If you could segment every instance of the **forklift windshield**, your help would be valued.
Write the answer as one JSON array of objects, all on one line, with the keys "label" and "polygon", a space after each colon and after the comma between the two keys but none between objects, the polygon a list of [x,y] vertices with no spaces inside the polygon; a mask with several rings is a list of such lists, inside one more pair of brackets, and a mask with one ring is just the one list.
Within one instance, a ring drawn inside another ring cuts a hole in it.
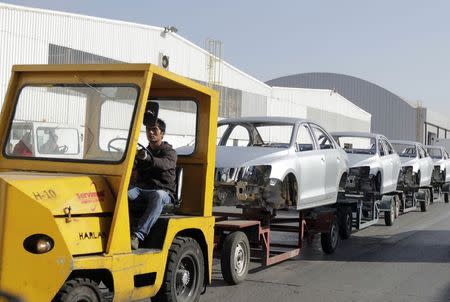
[{"label": "forklift windshield", "polygon": [[122,160],[129,138],[133,120],[133,116],[139,93],[139,88],[129,85],[94,85],[85,84],[79,85],[26,86],[21,89],[16,105],[13,120],[9,127],[9,139],[4,151],[7,157],[42,158],[53,158],[62,160],[101,161],[118,162]]}]

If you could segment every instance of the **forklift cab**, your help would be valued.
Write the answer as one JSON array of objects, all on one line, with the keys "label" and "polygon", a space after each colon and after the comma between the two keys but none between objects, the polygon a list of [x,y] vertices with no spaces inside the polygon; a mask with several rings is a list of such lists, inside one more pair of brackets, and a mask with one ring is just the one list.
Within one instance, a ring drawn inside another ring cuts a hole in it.
[{"label": "forklift cab", "polygon": [[[211,281],[214,222],[212,206],[218,96],[216,92],[195,82],[149,64],[106,64],[102,65],[40,65],[14,66],[0,121],[0,135],[3,147],[0,156],[0,283],[0,289],[17,295],[27,301],[79,301],[70,298],[80,296],[90,297],[87,301],[99,301],[112,298],[116,301],[138,300],[153,297],[159,301],[196,301],[204,285]],[[183,172],[183,190],[180,197],[183,201],[176,209],[160,217],[142,248],[133,252],[130,247],[130,224],[127,193],[132,177],[134,160],[138,144],[147,145],[143,122],[147,117],[149,102],[157,104],[159,117],[166,121],[168,128],[164,138],[175,147],[193,139],[195,148],[187,152],[178,154],[177,170]],[[20,140],[17,129],[28,129],[29,137],[21,141],[31,152],[24,154],[13,152]],[[48,150],[41,145],[52,139]]]}]

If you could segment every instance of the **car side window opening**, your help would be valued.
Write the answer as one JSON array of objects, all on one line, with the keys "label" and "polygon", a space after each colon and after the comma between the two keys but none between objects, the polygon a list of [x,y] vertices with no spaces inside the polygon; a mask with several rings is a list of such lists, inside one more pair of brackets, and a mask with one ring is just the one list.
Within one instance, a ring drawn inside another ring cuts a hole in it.
[{"label": "car side window opening", "polygon": [[385,149],[387,152],[387,154],[394,154],[395,152],[393,148],[387,140],[383,139],[382,140],[384,144],[385,148]]},{"label": "car side window opening", "polygon": [[217,138],[216,143],[218,146],[222,138],[226,132],[226,129],[227,131],[229,125],[225,125],[225,124],[223,125],[219,125],[217,128]]},{"label": "car side window opening", "polygon": [[303,124],[299,126],[297,134],[296,143],[296,151],[301,152],[306,151],[310,151],[314,149],[314,142],[310,132],[306,125]]},{"label": "car side window opening", "polygon": [[380,156],[382,156],[386,155],[385,147],[382,141],[383,140],[378,140],[378,147]]},{"label": "car side window opening", "polygon": [[449,159],[449,155],[447,151],[445,149],[443,153],[444,153],[444,159]]},{"label": "car side window opening", "polygon": [[321,129],[314,125],[310,125],[313,132],[318,142],[320,150],[321,149],[334,149],[334,146],[329,136]]}]

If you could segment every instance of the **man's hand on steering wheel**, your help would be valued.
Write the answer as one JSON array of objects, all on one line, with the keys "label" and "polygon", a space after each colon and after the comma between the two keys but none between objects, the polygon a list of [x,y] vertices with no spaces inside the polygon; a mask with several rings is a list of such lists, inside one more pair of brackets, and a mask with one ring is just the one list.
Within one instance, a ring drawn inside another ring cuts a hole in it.
[{"label": "man's hand on steering wheel", "polygon": [[153,157],[151,153],[146,147],[139,143],[138,142],[138,147],[135,158],[137,162],[141,161],[142,162],[150,163],[153,161]]}]

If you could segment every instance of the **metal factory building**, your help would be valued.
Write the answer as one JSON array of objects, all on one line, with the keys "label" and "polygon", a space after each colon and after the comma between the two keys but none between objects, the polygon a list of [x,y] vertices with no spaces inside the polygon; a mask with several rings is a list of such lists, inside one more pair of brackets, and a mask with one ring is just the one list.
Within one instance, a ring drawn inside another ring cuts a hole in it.
[{"label": "metal factory building", "polygon": [[432,145],[437,138],[450,138],[450,119],[445,115],[430,110],[421,106],[412,104],[391,92],[375,84],[362,79],[342,74],[328,73],[304,73],[294,75],[286,76],[271,80],[265,83],[271,86],[278,86],[296,88],[304,88],[329,89],[338,93],[372,115],[371,124],[372,131],[383,134],[392,139],[400,139],[417,141]]},{"label": "metal factory building", "polygon": [[[221,42],[216,40],[207,40],[203,49],[179,35],[174,26],[158,27],[47,10],[12,5],[0,3],[0,96],[3,101],[7,87],[12,65],[17,64],[34,64],[141,63],[151,63],[214,88],[220,92],[219,118],[264,115],[309,118],[330,129],[343,131],[348,130],[370,131],[371,115],[339,94],[329,89],[292,89],[274,88],[258,80],[226,62],[222,58],[223,47]],[[180,120],[180,116],[187,120],[194,112],[192,108],[163,107],[164,118],[170,127],[166,137],[176,147],[189,142],[190,138],[185,125]],[[33,120],[33,108],[28,109],[30,116],[24,117]],[[48,122],[61,122],[49,119]]]}]

